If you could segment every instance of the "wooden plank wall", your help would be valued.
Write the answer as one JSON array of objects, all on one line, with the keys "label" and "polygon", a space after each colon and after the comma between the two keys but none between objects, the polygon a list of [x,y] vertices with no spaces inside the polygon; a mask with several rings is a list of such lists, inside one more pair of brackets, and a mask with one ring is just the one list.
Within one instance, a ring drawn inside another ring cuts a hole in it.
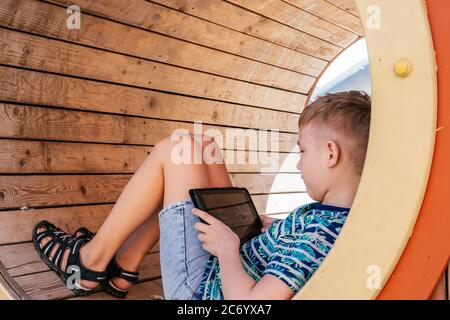
[{"label": "wooden plank wall", "polygon": [[[40,299],[73,298],[71,294],[37,256],[32,248],[30,234],[32,226],[44,217],[71,231],[83,224],[95,231],[111,209],[124,186],[157,142],[178,128],[193,130],[194,120],[203,122],[203,130],[214,129],[223,134],[228,130],[279,130],[279,169],[261,174],[261,165],[249,163],[251,157],[260,155],[268,147],[247,143],[243,148],[248,162],[236,165],[226,153],[226,144],[221,145],[234,186],[248,187],[259,212],[271,214],[285,213],[296,207],[307,194],[295,166],[298,159],[296,146],[298,117],[318,76],[337,55],[361,36],[362,32],[352,1],[252,0],[157,0],[153,1],[135,0],[1,0],[0,8],[0,265],[5,283],[19,296]],[[147,291],[161,292],[158,249],[156,245],[142,264],[140,290],[133,291],[133,298],[148,298]],[[66,25],[69,4],[81,7],[81,29],[69,30]],[[277,209],[265,210],[269,196]],[[104,298],[103,292],[92,298]]]}]

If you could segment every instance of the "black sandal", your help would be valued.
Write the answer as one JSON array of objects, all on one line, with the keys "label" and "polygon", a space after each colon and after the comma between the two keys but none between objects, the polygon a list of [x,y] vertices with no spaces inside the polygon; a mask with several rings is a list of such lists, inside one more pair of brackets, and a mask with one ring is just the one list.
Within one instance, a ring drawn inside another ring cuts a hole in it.
[{"label": "black sandal", "polygon": [[[138,280],[139,272],[133,272],[122,269],[117,262],[113,256],[113,258],[107,268],[108,275],[106,279],[100,283],[101,285],[107,293],[115,297],[120,298],[125,298],[129,292],[127,290],[121,289],[114,285],[111,281],[114,278],[121,278],[133,284],[135,284]],[[97,234],[91,231],[85,227],[80,227],[74,232],[72,236],[77,239],[85,238],[88,242]],[[82,233],[81,234],[77,236],[78,233]]]},{"label": "black sandal", "polygon": [[[51,223],[45,220],[43,220],[36,225],[33,230],[32,237],[35,248],[41,258],[52,270],[56,272],[65,285],[77,295],[84,296],[92,292],[96,288],[86,288],[77,282],[72,286],[67,285],[68,280],[72,273],[67,273],[67,269],[71,266],[76,266],[79,270],[79,279],[97,282],[103,282],[107,277],[107,271],[100,272],[91,270],[85,267],[81,261],[79,251],[82,246],[88,242],[88,239],[84,238],[76,238],[66,233]],[[65,271],[61,269],[62,257],[68,247],[69,253]],[[40,243],[46,237],[52,237],[41,249]],[[52,258],[50,258],[53,248],[58,244],[60,244]],[[40,232],[36,232],[41,228],[46,228],[46,230]]]},{"label": "black sandal", "polygon": [[108,275],[106,279],[100,283],[103,289],[109,294],[114,297],[123,299],[127,296],[128,290],[121,289],[116,286],[112,283],[112,278],[121,278],[133,284],[137,283],[138,281],[139,272],[133,272],[122,269],[119,265],[114,256],[108,265],[107,268]]}]

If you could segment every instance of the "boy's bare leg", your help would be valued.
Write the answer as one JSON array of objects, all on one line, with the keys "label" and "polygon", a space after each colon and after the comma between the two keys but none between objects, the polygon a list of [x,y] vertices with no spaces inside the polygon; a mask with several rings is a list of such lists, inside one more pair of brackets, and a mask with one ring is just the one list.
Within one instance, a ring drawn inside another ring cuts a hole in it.
[{"label": "boy's bare leg", "polygon": [[[159,239],[159,222],[157,213],[149,217],[126,241],[115,255],[116,259],[121,267],[129,271],[137,271],[140,264],[151,248],[156,244]],[[206,168],[208,179],[208,187],[230,187],[232,184],[217,143],[213,139],[208,140],[202,136],[198,136],[195,142],[202,143],[202,151],[207,147],[216,149],[211,155],[216,156],[215,152],[217,152],[217,163],[210,163],[206,164]],[[116,277],[113,281],[115,285],[122,289],[127,289],[130,285],[128,281]],[[176,175],[179,171],[175,168],[169,167],[171,164],[166,164],[165,175],[173,173],[173,179],[176,179]],[[173,197],[179,198],[180,195],[172,195],[171,191],[166,189],[166,199],[169,197],[166,204],[177,202],[169,199]],[[165,180],[172,179],[172,177],[166,177]],[[157,210],[158,213],[162,207]],[[183,191],[181,193],[182,198]]]},{"label": "boy's bare leg", "polygon": [[[200,188],[209,186],[206,164],[174,164],[171,160],[171,149],[176,143],[172,142],[168,137],[157,144],[150,155],[139,168],[123,190],[111,212],[92,240],[80,249],[81,258],[85,266],[93,270],[100,271],[105,270],[109,261],[135,230],[147,221],[149,229],[153,227],[155,231],[148,240],[147,247],[149,247],[156,237],[156,226],[147,220],[159,210],[162,202],[164,207],[171,203],[189,198],[188,192],[189,188]],[[98,283],[82,280],[81,284],[87,288],[95,287]],[[200,146],[193,144],[191,156],[199,152]],[[65,262],[67,261],[68,251],[66,251],[63,257],[62,267],[65,268]],[[56,247],[51,254],[56,253]],[[42,240],[42,245],[46,242]]]}]

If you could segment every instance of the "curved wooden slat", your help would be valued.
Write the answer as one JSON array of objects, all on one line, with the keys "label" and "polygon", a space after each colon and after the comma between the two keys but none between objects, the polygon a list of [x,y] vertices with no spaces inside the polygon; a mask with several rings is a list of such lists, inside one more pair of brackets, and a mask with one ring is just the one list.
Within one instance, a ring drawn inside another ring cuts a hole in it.
[{"label": "curved wooden slat", "polygon": [[343,10],[339,7],[334,5],[326,0],[282,0],[307,11],[311,13],[319,16],[329,21],[346,28],[350,31],[354,32],[360,35],[364,34],[364,31],[358,17]]},{"label": "curved wooden slat", "polygon": [[[0,66],[0,100],[24,104],[30,104],[126,115],[131,115],[168,120],[191,121],[195,119],[205,124],[216,125],[227,125],[232,124],[237,127],[268,130],[277,129],[282,132],[297,133],[299,116],[292,113],[211,100],[178,95],[131,87],[40,72]],[[53,90],[57,90],[59,94],[53,94]]]},{"label": "curved wooden slat", "polygon": [[[67,17],[66,8],[59,6],[31,0],[4,0],[0,10],[0,25],[11,28],[94,47],[109,50],[114,52],[192,69],[222,76],[300,93],[308,93],[315,79],[314,77],[260,63],[214,50],[137,28],[128,26],[84,13],[83,18],[83,27],[76,33],[67,28],[60,28],[66,23]],[[164,45],[166,55],[162,56],[161,49]],[[193,53],[189,55],[182,55],[185,51]],[[8,18],[14,15],[14,19]]]},{"label": "curved wooden slat", "polygon": [[191,123],[106,114],[31,106],[16,105],[0,103],[0,137],[8,138],[51,140],[142,145],[154,145],[164,138],[171,135],[175,130],[181,130],[192,133],[200,131],[214,138],[221,149],[238,150],[289,152],[293,150],[297,140],[297,134],[285,133],[279,133],[275,131],[264,132],[251,129],[231,128]]},{"label": "curved wooden slat", "polygon": [[[126,185],[132,176],[128,174],[116,175],[108,174],[100,175],[42,175],[0,176],[0,209],[5,209],[26,207],[31,208],[67,205],[73,205],[115,202]],[[286,174],[283,180],[284,184],[271,185],[276,176],[273,174],[268,175],[254,174],[231,174],[230,177],[234,185],[244,187],[248,189],[254,197],[264,194],[279,192],[281,193],[290,192],[288,194],[306,192],[304,186],[301,182],[298,175]],[[281,180],[283,176],[278,176]],[[283,212],[286,210],[281,210],[278,212]]]},{"label": "curved wooden slat", "polygon": [[[341,50],[341,48],[331,43],[284,25],[283,25],[254,13],[224,1],[216,0],[201,1],[201,0],[189,1],[189,4],[182,0],[152,0],[155,2],[185,13],[204,19],[243,33],[307,54],[311,56],[327,60],[333,59]],[[227,14],[219,14],[223,12]]]},{"label": "curved wooden slat", "polygon": [[87,0],[52,0],[52,2],[67,5],[78,5],[83,12],[87,12],[110,18],[111,19],[124,22],[176,38],[199,44],[211,48],[227,52],[291,70],[313,75],[318,75],[328,62],[290,49],[271,44],[271,43],[192,16],[174,10],[166,7],[142,0],[98,0],[94,2]]},{"label": "curved wooden slat", "polygon": [[354,0],[326,0],[327,2],[332,4],[352,14],[357,17],[359,17],[359,13]]},{"label": "curved wooden slat", "polygon": [[[257,85],[232,79],[224,78],[168,65],[100,50],[5,29],[0,29],[0,43],[3,53],[0,57],[0,64],[23,67],[57,73],[69,74],[75,76],[117,83],[122,83],[138,87],[177,93],[211,99],[295,112],[299,112],[299,107],[307,100],[305,95]],[[247,95],[242,95],[236,88],[242,91],[249,91]],[[270,93],[271,99],[265,97]],[[55,56],[53,52],[60,53]]]},{"label": "curved wooden slat", "polygon": [[[226,0],[226,1],[247,9],[260,15],[267,17],[283,24],[290,28],[292,28],[303,31],[309,34],[337,45],[344,48],[352,44],[359,36],[337,25],[326,20],[311,14],[288,3],[277,0],[266,0],[262,1],[254,0]],[[273,32],[273,28],[270,33],[275,35],[279,32]]]},{"label": "curved wooden slat", "polygon": [[[0,150],[0,156],[3,160],[0,164],[0,172],[7,174],[76,174],[83,173],[87,174],[110,173],[134,173],[154,147],[104,144],[92,143],[71,143],[51,141],[43,141],[0,139],[2,146]],[[287,153],[273,153],[275,166],[265,161],[265,152],[247,151],[242,151],[243,162],[234,154],[230,154],[226,150],[222,150],[225,164],[229,173],[249,173],[256,174],[262,172],[269,174],[282,174],[286,173],[299,174],[299,170],[295,167],[300,157],[297,152]]]}]

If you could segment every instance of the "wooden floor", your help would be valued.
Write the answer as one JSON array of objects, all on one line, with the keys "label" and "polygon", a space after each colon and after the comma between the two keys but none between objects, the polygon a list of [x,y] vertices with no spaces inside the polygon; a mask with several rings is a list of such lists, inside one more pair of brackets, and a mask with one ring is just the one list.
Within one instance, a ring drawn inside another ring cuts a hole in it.
[{"label": "wooden floor", "polygon": [[[94,293],[86,297],[76,297],[72,291],[68,289],[55,273],[40,259],[33,246],[32,242],[24,243],[0,246],[0,261],[4,264],[0,267],[1,275],[17,296],[16,298],[21,299],[51,300],[58,299],[91,299],[95,300],[116,299],[97,288]],[[163,293],[160,270],[159,256],[158,247],[155,245],[155,249],[150,251],[141,264],[140,269],[139,283],[132,287],[126,299],[135,299],[144,300],[163,299]]]}]

